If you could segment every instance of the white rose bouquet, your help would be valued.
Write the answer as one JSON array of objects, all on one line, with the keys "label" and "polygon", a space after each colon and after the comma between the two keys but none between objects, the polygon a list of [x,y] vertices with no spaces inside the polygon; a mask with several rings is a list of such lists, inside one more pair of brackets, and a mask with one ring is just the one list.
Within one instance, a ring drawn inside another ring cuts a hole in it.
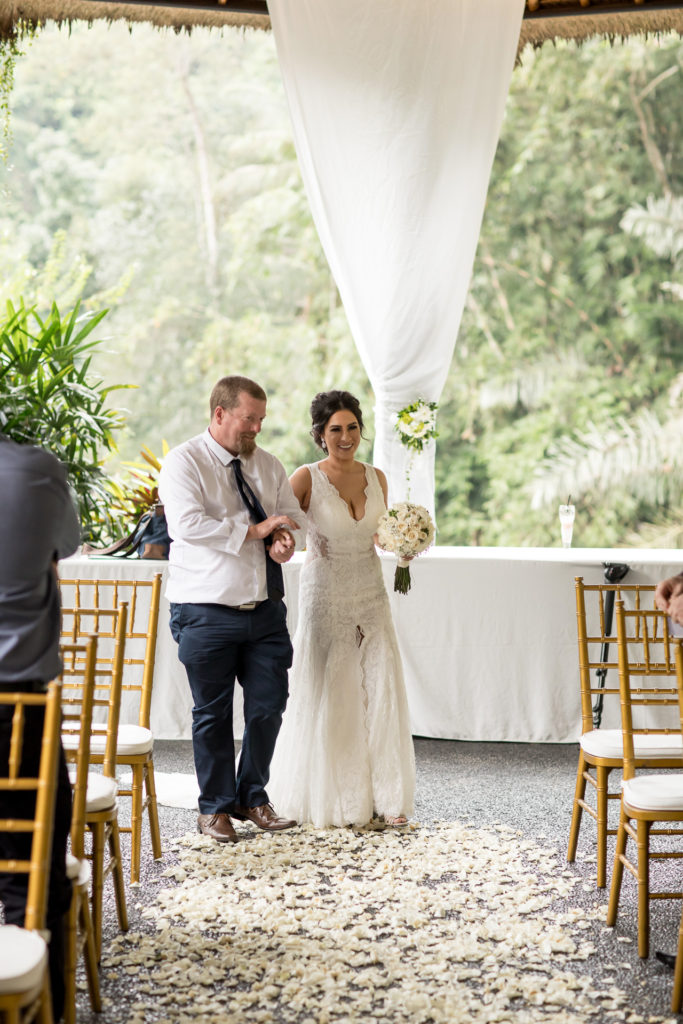
[{"label": "white rose bouquet", "polygon": [[378,526],[377,537],[379,547],[398,556],[398,561],[394,581],[394,590],[405,595],[411,586],[410,568],[408,560],[418,555],[430,546],[434,538],[434,525],[428,511],[422,506],[405,501],[394,505],[381,516]]}]

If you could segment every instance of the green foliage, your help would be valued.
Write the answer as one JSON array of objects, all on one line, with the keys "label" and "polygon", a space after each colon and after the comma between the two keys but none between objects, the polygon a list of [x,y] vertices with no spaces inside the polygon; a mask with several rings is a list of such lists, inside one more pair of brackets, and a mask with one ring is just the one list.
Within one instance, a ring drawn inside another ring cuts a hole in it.
[{"label": "green foliage", "polygon": [[37,25],[32,21],[20,20],[15,26],[10,35],[0,39],[0,156],[6,163],[11,143],[11,110],[10,101],[14,82],[14,78],[17,59],[23,56],[25,52],[23,45],[24,41],[30,41],[35,35],[37,31]]},{"label": "green foliage", "polygon": [[[108,478],[107,489],[111,495],[110,514],[119,518],[122,528],[121,533],[130,532],[131,524],[135,522],[159,501],[158,482],[161,461],[147,446],[143,446],[140,454],[144,462],[125,462],[120,476]],[[163,456],[168,452],[168,446],[164,443]]]},{"label": "green foliage", "polygon": [[[588,546],[632,544],[644,525],[672,514],[681,522],[683,467],[679,453],[681,402],[679,374],[683,361],[683,307],[680,302],[680,205],[683,192],[683,121],[680,98],[683,46],[676,36],[656,45],[635,39],[619,47],[597,40],[580,47],[564,44],[527,52],[514,74],[468,298],[452,368],[440,405],[437,483],[440,542],[522,545],[559,544],[557,506],[571,492],[578,508],[573,543]],[[666,533],[642,530],[643,544]]]},{"label": "green foliage", "polygon": [[42,319],[34,308],[27,308],[22,298],[16,306],[9,300],[6,305],[6,315],[0,323],[0,430],[18,443],[38,445],[52,451],[66,467],[77,501],[85,541],[99,541],[110,525],[108,510],[111,500],[101,462],[101,453],[116,451],[114,432],[123,425],[121,414],[105,407],[108,396],[117,386],[106,386],[90,369],[92,354],[101,342],[90,337],[108,311],[81,315],[79,305],[63,317],[54,303],[47,318]]},{"label": "green foliage", "polygon": [[[0,170],[6,201],[0,213],[0,298],[22,293],[42,309],[54,298],[66,309],[81,295],[85,311],[109,306],[110,351],[98,351],[98,368],[105,380],[126,380],[137,387],[126,395],[126,428],[119,437],[122,459],[135,459],[143,441],[159,451],[162,437],[174,445],[206,426],[210,387],[224,373],[243,372],[262,383],[270,397],[263,441],[290,469],[318,455],[308,435],[310,401],[317,391],[339,386],[359,395],[371,437],[373,396],[313,226],[296,161],[272,34],[196,31],[190,37],[102,23],[74,26],[69,34],[46,28],[17,66],[13,102],[13,164]],[[436,475],[439,543],[507,545],[559,544],[557,506],[571,492],[578,509],[573,539],[576,545],[665,544],[680,535],[683,471],[676,445],[682,426],[683,298],[681,229],[683,124],[681,39],[551,45],[525,53],[512,81],[467,303],[450,373],[439,406]]]}]

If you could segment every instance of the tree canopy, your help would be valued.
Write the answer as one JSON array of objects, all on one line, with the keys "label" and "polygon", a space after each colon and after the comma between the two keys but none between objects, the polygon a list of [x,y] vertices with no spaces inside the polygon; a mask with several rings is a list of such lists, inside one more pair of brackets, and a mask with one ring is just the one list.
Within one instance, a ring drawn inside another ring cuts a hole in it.
[{"label": "tree canopy", "polygon": [[[372,431],[372,395],[310,216],[299,173],[271,34],[197,31],[190,37],[101,24],[43,30],[15,63],[9,159],[0,170],[0,298],[23,298],[40,310],[61,307],[107,308],[108,355],[97,354],[97,370],[107,384],[135,384],[136,390],[122,392],[128,426],[119,442],[123,458],[135,458],[142,444],[160,452],[163,439],[176,444],[205,426],[211,385],[224,373],[243,372],[261,382],[270,396],[264,442],[291,469],[317,455],[308,434],[308,407],[315,392],[337,386],[357,393]],[[439,415],[437,451],[437,517],[441,544],[558,544],[557,505],[571,494],[577,506],[575,544],[676,546],[681,540],[683,389],[683,43],[673,36],[611,45],[601,40],[528,49],[514,73],[465,313]]]}]

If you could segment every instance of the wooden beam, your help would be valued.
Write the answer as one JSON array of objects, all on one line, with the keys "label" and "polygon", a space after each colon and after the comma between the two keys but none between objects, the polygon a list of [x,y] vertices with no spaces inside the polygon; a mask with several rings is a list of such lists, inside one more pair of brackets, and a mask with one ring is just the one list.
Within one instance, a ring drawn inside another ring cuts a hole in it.
[{"label": "wooden beam", "polygon": [[[526,0],[523,19],[552,18],[587,16],[604,13],[619,15],[672,10],[683,10],[683,0]],[[116,2],[132,6],[151,7],[165,7],[178,10],[220,12],[269,16],[267,0],[116,0]],[[106,8],[113,0],[92,0]]]}]

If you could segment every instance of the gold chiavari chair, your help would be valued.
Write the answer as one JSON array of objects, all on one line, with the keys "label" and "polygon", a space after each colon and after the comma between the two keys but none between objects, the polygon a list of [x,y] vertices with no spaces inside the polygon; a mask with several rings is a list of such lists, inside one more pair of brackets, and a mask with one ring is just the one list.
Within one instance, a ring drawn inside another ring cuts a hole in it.
[{"label": "gold chiavari chair", "polygon": [[[126,601],[129,609],[122,690],[127,705],[121,716],[130,717],[137,705],[137,722],[120,722],[117,739],[116,766],[130,768],[132,777],[130,789],[119,786],[119,796],[131,796],[131,826],[119,826],[121,832],[131,832],[131,883],[138,883],[140,875],[143,815],[147,812],[150,830],[153,858],[162,858],[162,851],[154,774],[153,748],[154,742],[150,719],[162,575],[158,572],[152,580],[61,580],[62,600],[75,608],[94,607],[116,607],[120,601]],[[94,759],[101,755],[95,745],[91,755]]]},{"label": "gold chiavari chair", "polygon": [[[610,608],[615,600],[628,598],[637,608],[653,606],[654,585],[585,584],[582,577],[575,578],[579,675],[581,703],[582,729],[567,856],[569,863],[575,860],[583,811],[596,821],[597,886],[604,887],[607,883],[607,836],[616,835],[616,828],[609,826],[609,802],[621,800],[621,791],[608,789],[610,776],[614,770],[623,771],[623,740],[621,728],[601,728],[602,716],[610,705],[616,710],[619,699],[617,637]],[[680,735],[665,736],[654,734],[635,736],[635,752],[638,760],[652,768],[668,768],[683,762],[683,741]],[[595,805],[586,800],[587,785],[595,791]],[[608,671],[615,675],[613,685],[607,685]]]},{"label": "gold chiavari chair", "polygon": [[[15,833],[28,832],[32,835],[30,860],[0,860],[0,871],[5,873],[29,874],[24,929],[6,924],[0,931],[0,1019],[7,1024],[38,1020],[43,1024],[52,1024],[53,1018],[49,978],[47,946],[44,935],[51,857],[60,734],[61,683],[55,681],[49,684],[47,694],[29,693],[0,693],[0,706],[14,708],[7,769],[3,766],[0,778],[0,830]],[[36,777],[21,776],[21,765],[27,708],[44,707],[45,712],[39,769]],[[35,792],[35,813],[30,819],[18,818],[13,808],[7,815],[10,794]]]},{"label": "gold chiavari chair", "polygon": [[[644,762],[637,757],[635,740],[638,736],[661,737],[663,743],[681,736],[680,719],[672,710],[678,708],[678,694],[675,682],[674,646],[665,613],[657,610],[626,611],[621,600],[615,604],[617,628],[621,709],[624,756],[621,809],[607,917],[608,927],[616,924],[624,867],[636,878],[638,898],[638,953],[643,959],[649,955],[649,903],[655,899],[682,899],[683,892],[650,892],[650,860],[683,857],[682,849],[650,850],[650,836],[682,836],[683,828],[669,826],[683,823],[683,775],[680,771],[663,774],[638,773]],[[626,856],[629,837],[636,843],[636,863]],[[671,823],[667,827],[653,828],[656,822]],[[681,769],[683,764],[680,760],[671,766]]]},{"label": "gold chiavari chair", "polygon": [[[683,1009],[683,913],[680,922],[677,950],[674,973],[671,1008],[673,1013],[680,1013]],[[683,735],[683,639],[675,638],[674,645],[680,724]]]},{"label": "gold chiavari chair", "polygon": [[[86,798],[85,823],[91,838],[89,858],[92,866],[91,906],[97,959],[101,956],[103,889],[106,878],[112,874],[118,920],[121,931],[127,930],[128,924],[118,819],[118,802],[116,776],[116,749],[120,708],[128,605],[123,602],[116,609],[62,607],[62,626],[63,644],[82,642],[92,636],[97,636],[97,648],[89,763],[103,766],[101,773],[89,771]],[[75,680],[77,687],[82,685],[85,662],[81,656],[64,659],[63,681]],[[73,759],[77,748],[77,739],[67,731],[62,738],[67,758]]]},{"label": "gold chiavari chair", "polygon": [[85,855],[84,839],[88,781],[90,765],[89,758],[93,708],[95,694],[96,638],[92,637],[83,644],[61,645],[60,652],[67,673],[62,682],[62,740],[69,739],[65,751],[66,757],[75,767],[72,777],[73,801],[70,837],[70,853],[67,858],[67,871],[72,883],[72,898],[66,924],[65,963],[65,998],[64,1019],[67,1024],[76,1024],[76,972],[79,956],[83,955],[91,1007],[96,1013],[102,1010],[94,930],[89,903],[90,898],[91,870]]}]

